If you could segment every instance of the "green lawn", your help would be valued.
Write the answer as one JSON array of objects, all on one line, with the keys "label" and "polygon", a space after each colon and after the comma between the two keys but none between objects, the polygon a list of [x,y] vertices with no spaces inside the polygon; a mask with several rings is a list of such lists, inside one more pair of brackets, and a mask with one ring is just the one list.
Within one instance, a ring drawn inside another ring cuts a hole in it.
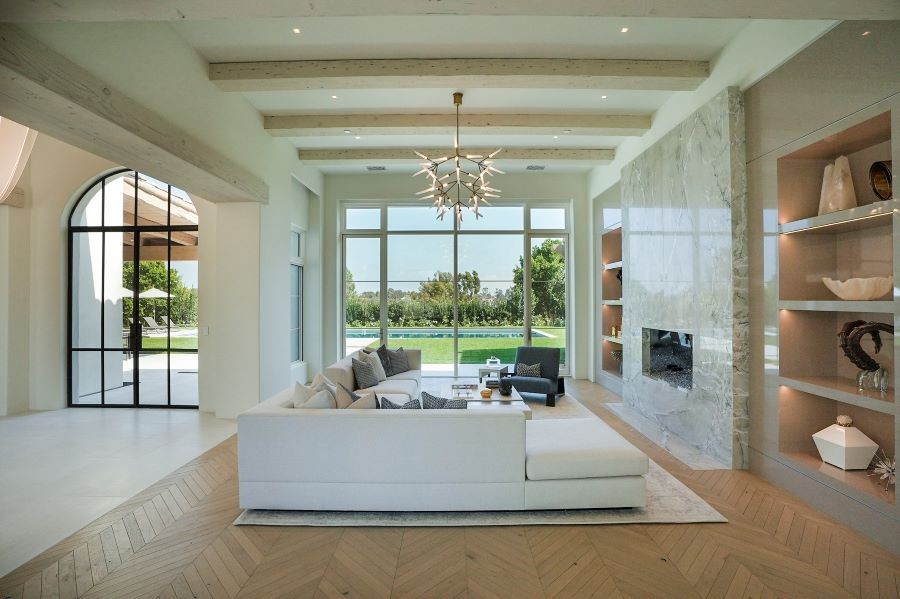
[{"label": "green lawn", "polygon": [[[514,363],[516,350],[523,344],[523,338],[513,338],[461,337],[459,341],[460,364],[484,364],[487,358],[495,355],[505,364]],[[423,353],[423,364],[453,364],[453,338],[407,338],[391,337],[389,346],[421,349]],[[565,362],[566,329],[560,328],[535,327],[542,331],[550,334],[554,337],[534,337],[533,345],[541,347],[561,347],[561,359]],[[369,346],[374,348],[378,346],[377,342]]]},{"label": "green lawn", "polygon": [[[173,337],[171,340],[171,348],[185,350],[189,349],[194,350],[198,349],[198,338],[194,337]],[[148,338],[142,338],[142,349],[149,350],[165,350],[167,346],[166,342],[166,338]]]}]

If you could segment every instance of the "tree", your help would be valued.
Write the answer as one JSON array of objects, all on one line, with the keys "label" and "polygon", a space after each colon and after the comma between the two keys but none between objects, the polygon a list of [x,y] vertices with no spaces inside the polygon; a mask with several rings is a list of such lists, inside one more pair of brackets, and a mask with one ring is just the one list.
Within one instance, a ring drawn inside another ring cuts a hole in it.
[{"label": "tree", "polygon": [[344,278],[345,284],[345,297],[350,298],[356,297],[357,295],[356,287],[354,281],[352,272],[349,269],[345,268],[345,274]]},{"label": "tree", "polygon": [[[546,239],[543,243],[531,249],[531,284],[532,313],[536,321],[541,321],[542,326],[560,326],[565,319],[565,247],[560,239]],[[524,297],[523,289],[524,281],[524,261],[520,257],[519,264],[514,271],[514,284],[507,301],[518,302]]]},{"label": "tree", "polygon": [[[453,300],[453,275],[449,272],[438,271],[427,281],[420,283],[420,287],[417,293],[420,299],[435,301],[444,300]],[[471,299],[477,296],[481,288],[480,278],[477,271],[459,273],[457,280],[457,286],[460,300]]]},{"label": "tree", "polygon": [[[138,279],[138,293],[154,288],[164,291],[168,289],[171,296],[171,311],[169,316],[174,323],[196,325],[198,316],[198,297],[196,289],[190,289],[185,286],[177,270],[171,269],[171,288],[169,288],[169,274],[166,261],[141,261]],[[139,302],[139,315],[152,317],[156,314],[165,314],[166,299],[159,299],[153,300],[149,299]],[[122,286],[129,289],[133,287],[134,268],[134,262],[128,261],[123,264],[123,273]],[[123,306],[123,312],[126,317],[130,317],[133,309],[133,299],[124,297]]]}]

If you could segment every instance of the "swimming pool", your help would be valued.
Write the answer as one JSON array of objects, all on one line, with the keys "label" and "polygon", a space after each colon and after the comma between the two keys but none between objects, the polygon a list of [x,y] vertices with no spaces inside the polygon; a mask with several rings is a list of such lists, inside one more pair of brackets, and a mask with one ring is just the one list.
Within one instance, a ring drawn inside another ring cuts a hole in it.
[{"label": "swimming pool", "polygon": [[[458,329],[460,338],[524,338],[524,329],[514,328],[488,328],[462,327]],[[453,328],[388,328],[388,336],[395,339],[408,338],[453,338]],[[345,333],[347,339],[358,338],[380,338],[380,330],[376,328],[347,328]],[[536,329],[532,329],[532,337],[537,338],[548,338],[554,336]]]}]

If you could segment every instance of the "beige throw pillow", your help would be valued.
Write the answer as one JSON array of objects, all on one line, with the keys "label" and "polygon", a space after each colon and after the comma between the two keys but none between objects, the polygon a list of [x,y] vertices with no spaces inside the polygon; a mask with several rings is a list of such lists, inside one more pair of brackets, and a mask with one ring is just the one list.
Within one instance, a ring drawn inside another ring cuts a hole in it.
[{"label": "beige throw pillow", "polygon": [[364,358],[365,362],[371,365],[380,383],[387,379],[386,373],[383,365],[377,353],[364,354]]},{"label": "beige throw pillow", "polygon": [[358,399],[346,408],[348,409],[376,409],[377,407],[375,393],[368,393],[363,395]]},{"label": "beige throw pillow", "polygon": [[332,395],[324,390],[317,392],[310,397],[305,403],[298,405],[295,404],[294,408],[307,409],[335,409],[336,407],[335,401]]},{"label": "beige throw pillow", "polygon": [[312,386],[305,386],[298,382],[295,383],[291,401],[294,408],[299,407],[303,404],[317,392]]}]

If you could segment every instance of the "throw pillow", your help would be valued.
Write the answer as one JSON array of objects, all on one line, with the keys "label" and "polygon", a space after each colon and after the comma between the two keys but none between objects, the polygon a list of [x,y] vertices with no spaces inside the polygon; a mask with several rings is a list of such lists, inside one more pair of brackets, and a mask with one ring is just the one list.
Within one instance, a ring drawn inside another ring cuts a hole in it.
[{"label": "throw pillow", "polygon": [[402,405],[396,404],[385,398],[381,398],[380,403],[381,409],[421,409],[421,407],[418,400],[414,399],[410,400]]},{"label": "throw pillow", "polygon": [[377,354],[383,366],[387,376],[393,376],[396,372],[392,363],[391,364],[391,359],[390,350],[387,349],[386,345],[382,344],[377,350]]},{"label": "throw pillow", "polygon": [[334,399],[327,391],[322,390],[317,392],[313,395],[304,403],[294,406],[295,408],[308,409],[334,409],[336,406]]},{"label": "throw pillow", "polygon": [[352,357],[352,367],[356,381],[357,387],[360,389],[364,389],[378,385],[379,381],[378,377],[370,363],[360,361]]},{"label": "throw pillow", "polygon": [[387,377],[387,374],[380,358],[377,353],[371,353],[366,355],[364,361],[371,365],[377,377],[379,382],[385,381]]},{"label": "throw pillow", "polygon": [[423,408],[426,409],[467,409],[468,402],[464,399],[452,399],[434,396],[424,391],[421,393]]},{"label": "throw pillow", "polygon": [[389,358],[392,372],[390,376],[409,371],[410,369],[408,357],[403,348],[402,347],[397,350],[389,350],[385,348]]},{"label": "throw pillow", "polygon": [[527,365],[523,363],[517,363],[516,368],[516,375],[524,377],[541,377],[541,364]]},{"label": "throw pillow", "polygon": [[294,389],[291,400],[291,405],[294,407],[299,407],[303,404],[317,392],[312,386],[305,386],[298,382],[295,382]]},{"label": "throw pillow", "polygon": [[336,402],[337,400],[337,393],[336,384],[331,381],[327,377],[320,373],[317,373],[314,377],[310,386],[312,387],[314,391],[325,391],[329,393]]},{"label": "throw pillow", "polygon": [[367,393],[361,396],[357,396],[360,397],[345,409],[377,409],[377,401],[374,393]]},{"label": "throw pillow", "polygon": [[342,409],[350,407],[355,402],[357,401],[362,397],[347,389],[343,384],[338,383],[336,386],[336,390],[335,397],[337,408]]}]

